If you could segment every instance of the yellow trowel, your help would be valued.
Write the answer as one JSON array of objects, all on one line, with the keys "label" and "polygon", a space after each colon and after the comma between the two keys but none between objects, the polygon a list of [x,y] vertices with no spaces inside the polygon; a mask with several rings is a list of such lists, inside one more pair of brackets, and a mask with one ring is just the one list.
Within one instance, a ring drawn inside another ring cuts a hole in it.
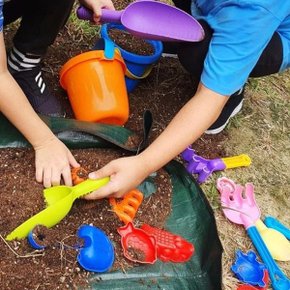
[{"label": "yellow trowel", "polygon": [[258,219],[255,224],[269,251],[275,260],[282,261],[290,261],[290,243],[284,235],[280,232],[272,228],[268,228],[262,221],[261,219]]},{"label": "yellow trowel", "polygon": [[44,196],[47,204],[47,208],[43,210],[26,221],[19,226],[9,234],[6,238],[6,240],[10,241],[14,239],[22,239],[26,237],[33,228],[37,225],[42,225],[48,228],[52,227],[60,222],[69,212],[73,204],[76,199],[96,190],[109,182],[109,177],[104,178],[96,180],[91,180],[89,179],[77,185],[71,187],[69,186],[57,186],[49,188],[44,190]]}]

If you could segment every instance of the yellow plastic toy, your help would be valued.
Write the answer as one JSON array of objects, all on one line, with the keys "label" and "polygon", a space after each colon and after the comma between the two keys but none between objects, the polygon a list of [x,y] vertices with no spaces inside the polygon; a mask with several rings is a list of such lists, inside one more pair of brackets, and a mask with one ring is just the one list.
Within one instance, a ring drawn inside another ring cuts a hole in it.
[{"label": "yellow plastic toy", "polygon": [[45,199],[47,204],[47,208],[43,210],[26,221],[19,226],[9,234],[5,239],[9,241],[16,239],[21,239],[25,238],[34,227],[38,225],[42,225],[48,228],[50,228],[59,223],[69,212],[72,206],[74,201],[78,198],[83,196],[103,186],[109,182],[109,177],[104,178],[96,180],[91,180],[89,179],[79,184],[72,187],[68,186],[57,186],[50,188],[46,189],[43,191]]}]

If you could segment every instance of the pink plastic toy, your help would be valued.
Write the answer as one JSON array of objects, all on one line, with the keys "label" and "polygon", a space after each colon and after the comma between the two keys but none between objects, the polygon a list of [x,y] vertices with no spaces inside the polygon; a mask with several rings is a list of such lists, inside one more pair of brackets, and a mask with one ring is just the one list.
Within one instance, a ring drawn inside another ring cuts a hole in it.
[{"label": "pink plastic toy", "polygon": [[227,218],[234,223],[243,225],[266,266],[268,270],[274,290],[290,290],[290,281],[281,270],[275,262],[264,242],[255,225],[255,221],[260,218],[260,212],[254,197],[254,189],[252,184],[246,184],[245,188],[240,185],[236,185],[233,192],[230,187],[223,185],[218,179],[217,186],[221,194],[221,201],[224,213]]}]

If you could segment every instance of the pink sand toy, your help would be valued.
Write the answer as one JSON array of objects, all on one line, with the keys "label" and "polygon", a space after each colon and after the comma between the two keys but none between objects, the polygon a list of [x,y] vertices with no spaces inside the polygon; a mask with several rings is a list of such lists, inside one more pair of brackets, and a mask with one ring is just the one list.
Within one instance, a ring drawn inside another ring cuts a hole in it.
[{"label": "pink sand toy", "polygon": [[274,290],[290,290],[290,281],[281,270],[275,262],[256,227],[255,222],[260,218],[260,211],[256,203],[254,195],[254,188],[252,184],[248,183],[244,187],[240,185],[236,185],[232,182],[227,183],[227,179],[219,179],[217,182],[217,187],[220,191],[222,208],[223,212],[228,219],[234,223],[244,226],[248,234],[261,257],[268,270]]},{"label": "pink sand toy", "polygon": [[214,171],[221,171],[226,169],[240,167],[244,166],[248,166],[251,164],[251,160],[249,156],[245,154],[242,154],[237,156],[222,158],[217,158],[209,160],[202,157],[196,154],[194,150],[189,146],[181,154],[182,158],[187,162],[187,168],[186,166],[187,171],[191,174],[198,174],[198,182],[201,183],[205,182]]},{"label": "pink sand toy", "polygon": [[[254,219],[255,225],[268,249],[274,259],[278,261],[290,261],[290,243],[284,235],[280,232],[275,229],[267,227],[260,218],[260,214]],[[221,193],[225,187],[229,189],[231,193],[235,192],[237,185],[231,180],[225,177],[221,177],[217,183],[218,189]],[[256,205],[256,210],[260,213],[259,206]]]}]

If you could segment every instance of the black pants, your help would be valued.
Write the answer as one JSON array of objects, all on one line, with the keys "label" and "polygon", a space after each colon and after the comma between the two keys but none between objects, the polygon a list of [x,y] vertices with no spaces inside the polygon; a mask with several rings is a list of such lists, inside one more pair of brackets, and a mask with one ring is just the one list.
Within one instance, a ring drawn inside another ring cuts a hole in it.
[{"label": "black pants", "polygon": [[[205,59],[207,54],[213,31],[210,27],[203,19],[200,23],[202,25],[205,32],[205,38],[201,42],[193,43],[179,43],[178,50],[178,56],[181,63],[188,72],[191,73],[196,81],[199,81],[203,68]],[[250,77],[259,77],[269,75],[278,72],[281,66],[283,57],[283,49],[281,39],[278,33],[276,31],[272,37],[256,64],[254,68],[250,74]],[[178,0],[174,0],[175,5],[186,12],[190,14],[190,1]]]},{"label": "black pants", "polygon": [[5,4],[3,9],[4,21],[4,25],[8,24],[20,18],[21,18],[20,26],[15,35],[13,40],[15,47],[22,52],[44,55],[49,45],[53,43],[59,31],[66,22],[70,14],[74,1],[75,0],[11,0]]}]

